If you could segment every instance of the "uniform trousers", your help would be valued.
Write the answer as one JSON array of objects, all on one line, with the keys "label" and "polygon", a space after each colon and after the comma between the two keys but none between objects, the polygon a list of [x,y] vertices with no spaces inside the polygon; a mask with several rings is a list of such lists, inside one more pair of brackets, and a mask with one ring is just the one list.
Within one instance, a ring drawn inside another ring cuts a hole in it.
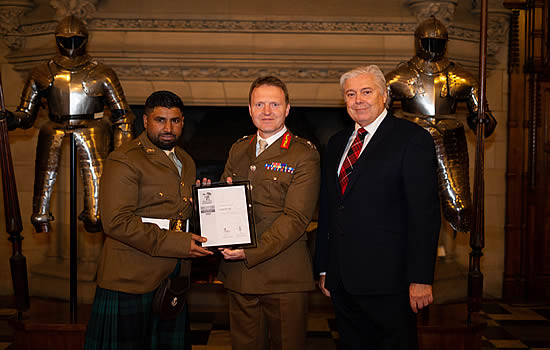
[{"label": "uniform trousers", "polygon": [[242,294],[229,290],[229,304],[232,350],[305,350],[308,303],[308,294],[304,292],[267,294]]},{"label": "uniform trousers", "polygon": [[347,292],[341,282],[336,290],[331,291],[338,331],[340,335],[340,349],[345,350],[362,350],[366,349],[387,350],[418,350],[418,343],[416,321],[416,315],[412,312],[409,301],[408,291],[394,295],[353,295]]}]

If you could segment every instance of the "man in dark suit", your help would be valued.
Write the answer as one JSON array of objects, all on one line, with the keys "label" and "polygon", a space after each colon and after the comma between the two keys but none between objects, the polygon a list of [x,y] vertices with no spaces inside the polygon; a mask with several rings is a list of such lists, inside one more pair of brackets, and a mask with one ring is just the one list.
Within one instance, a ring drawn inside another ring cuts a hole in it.
[{"label": "man in dark suit", "polygon": [[342,76],[340,81],[348,113],[355,122],[355,127],[336,133],[328,143],[324,163],[320,221],[317,243],[316,270],[321,274],[319,284],[321,291],[332,298],[343,349],[417,349],[417,342],[415,313],[433,301],[432,286],[440,219],[435,147],[430,133],[411,122],[396,118],[386,110],[387,95],[384,75],[376,65],[355,68]]}]

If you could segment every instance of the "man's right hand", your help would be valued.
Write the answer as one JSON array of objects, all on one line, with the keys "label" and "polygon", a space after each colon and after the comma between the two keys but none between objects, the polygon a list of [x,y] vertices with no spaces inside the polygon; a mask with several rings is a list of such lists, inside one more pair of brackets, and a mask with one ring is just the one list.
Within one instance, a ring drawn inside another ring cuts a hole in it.
[{"label": "man's right hand", "polygon": [[325,288],[325,283],[326,275],[321,275],[319,279],[319,280],[318,284],[321,291],[324,296],[330,297],[331,295],[329,290]]},{"label": "man's right hand", "polygon": [[203,243],[207,241],[207,238],[195,234],[191,234],[191,243],[189,251],[189,256],[194,258],[195,257],[201,257],[214,254],[213,253],[213,252],[209,250],[203,248],[198,244],[196,243]]}]

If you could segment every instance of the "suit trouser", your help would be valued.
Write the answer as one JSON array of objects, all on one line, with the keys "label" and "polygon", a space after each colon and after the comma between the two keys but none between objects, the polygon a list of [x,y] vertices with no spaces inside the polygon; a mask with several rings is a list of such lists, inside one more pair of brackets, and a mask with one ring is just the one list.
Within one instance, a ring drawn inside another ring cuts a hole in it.
[{"label": "suit trouser", "polygon": [[362,350],[366,349],[385,350],[418,350],[418,344],[415,314],[411,311],[408,293],[404,293],[396,295],[350,295],[340,283],[337,289],[331,292],[340,339],[341,349]]},{"label": "suit trouser", "polygon": [[233,350],[301,350],[305,349],[308,300],[306,292],[267,294],[242,294],[229,290],[229,305],[232,346]]}]

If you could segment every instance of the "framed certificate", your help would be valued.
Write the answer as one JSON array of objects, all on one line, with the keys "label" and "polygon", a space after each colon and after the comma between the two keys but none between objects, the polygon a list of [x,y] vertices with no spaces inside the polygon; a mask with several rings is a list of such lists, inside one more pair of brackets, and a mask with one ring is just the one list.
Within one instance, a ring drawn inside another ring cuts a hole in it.
[{"label": "framed certificate", "polygon": [[250,181],[239,181],[231,184],[223,183],[214,183],[209,186],[193,186],[193,195],[195,226],[197,233],[208,238],[207,242],[201,245],[206,248],[222,247],[241,248],[256,247],[256,234],[253,209],[250,190]]}]

